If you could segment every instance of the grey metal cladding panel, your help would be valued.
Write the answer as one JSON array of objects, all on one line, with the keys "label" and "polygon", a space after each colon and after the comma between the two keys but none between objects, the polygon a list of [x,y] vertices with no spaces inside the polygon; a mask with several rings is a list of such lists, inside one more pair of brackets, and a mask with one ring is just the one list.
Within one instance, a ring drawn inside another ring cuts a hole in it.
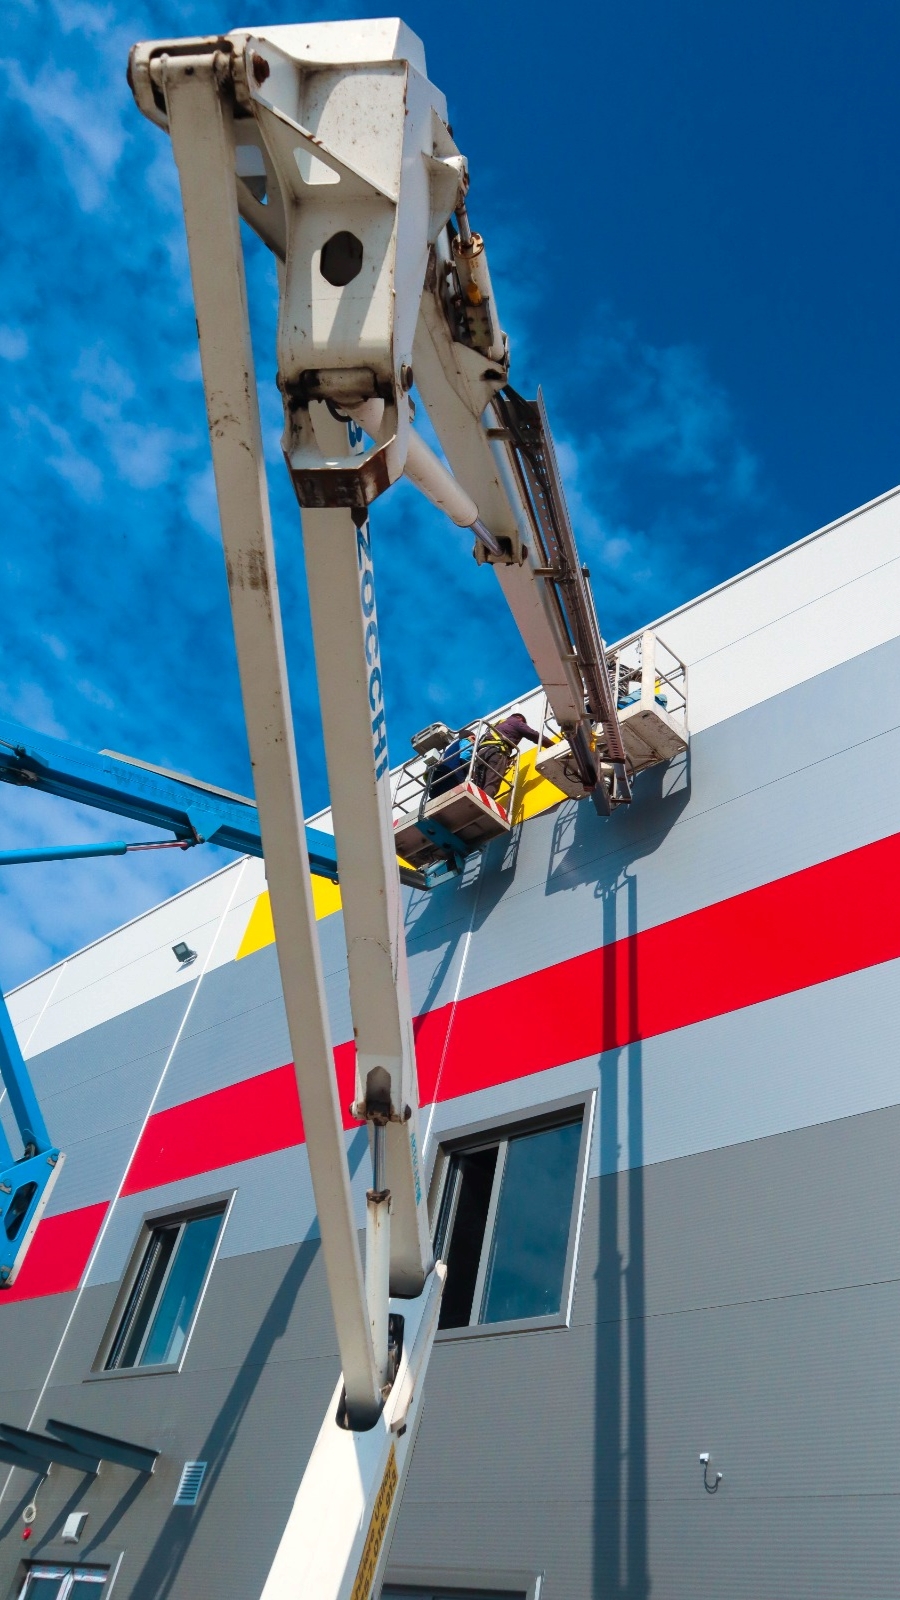
[{"label": "grey metal cladding panel", "polygon": [[[721,1596],[731,1600],[760,1600],[760,1596],[790,1596],[792,1600],[896,1600],[900,1552],[900,1529],[892,1497],[848,1497],[842,1501],[804,1496],[801,1485],[791,1496],[758,1500],[754,1503],[716,1496],[709,1509],[695,1498],[690,1504],[657,1506],[650,1521],[649,1563],[633,1563],[652,1570],[655,1592],[672,1600],[694,1600],[699,1593]],[[606,1560],[595,1563],[599,1581],[605,1586],[623,1563],[611,1535],[601,1543]],[[565,1591],[547,1583],[541,1600],[563,1600]]]},{"label": "grey metal cladding panel", "polygon": [[170,1052],[164,1049],[140,1055],[108,1067],[93,1078],[60,1088],[40,1100],[54,1140],[67,1151],[77,1143],[130,1124],[146,1115],[159,1084]]},{"label": "grey metal cladding panel", "polygon": [[175,991],[169,991],[81,1033],[28,1059],[29,1071],[38,1097],[49,1105],[54,1092],[63,1086],[67,1089],[101,1076],[127,1063],[171,1048],[194,988],[194,981]]},{"label": "grey metal cladding panel", "polygon": [[0,1299],[0,1420],[14,1421],[8,1413],[7,1394],[39,1388],[47,1373],[71,1309],[74,1295],[54,1295],[4,1304]]},{"label": "grey metal cladding panel", "polygon": [[[464,1547],[469,1564],[535,1566],[547,1572],[549,1593],[589,1596],[610,1590],[620,1528],[627,1526],[632,1540],[627,1565],[647,1573],[657,1593],[692,1598],[693,1567],[676,1569],[672,1586],[660,1586],[651,1561],[654,1526],[660,1515],[697,1525],[691,1509],[703,1494],[697,1455],[706,1448],[726,1475],[721,1504],[736,1502],[764,1539],[767,1508],[789,1498],[800,1521],[809,1497],[879,1497],[900,1494],[900,1471],[895,1444],[900,1417],[900,1361],[896,1336],[900,1286],[895,1283],[825,1295],[807,1295],[670,1316],[631,1319],[554,1334],[498,1338],[439,1346],[430,1365],[428,1399],[392,1552],[394,1562],[452,1565]],[[705,1543],[706,1593],[731,1596],[732,1564],[712,1565],[714,1549]],[[808,1593],[839,1597],[843,1590],[819,1553]],[[762,1594],[780,1595],[781,1572],[761,1560]],[[895,1519],[891,1508],[880,1527],[882,1541]],[[716,1527],[711,1512],[700,1537]],[[581,1587],[593,1562],[593,1582]]]},{"label": "grey metal cladding panel", "polygon": [[443,1102],[425,1113],[425,1153],[430,1157],[443,1134],[489,1118],[516,1119],[561,1097],[591,1089],[600,1090],[590,1167],[590,1174],[654,1163],[785,1132],[790,1129],[861,1114],[900,1102],[900,1075],[896,1047],[896,1020],[900,1007],[900,961],[880,965],[606,1053]]},{"label": "grey metal cladding panel", "polygon": [[[598,1150],[603,1171],[614,1164],[640,1165],[865,1112],[900,1102],[900,1076],[896,1048],[896,1020],[900,998],[900,962],[890,962],[649,1040],[603,1058]],[[616,1140],[604,1138],[602,1099],[604,1075],[610,1096],[616,1083],[619,1109]],[[629,1095],[636,1106],[639,1087],[642,1093],[642,1115],[628,1122]]]},{"label": "grey metal cladding panel", "polygon": [[180,1040],[155,1108],[160,1111],[289,1063],[292,1057],[283,1003],[280,996],[240,1015],[228,1017]]},{"label": "grey metal cladding panel", "polygon": [[[857,1497],[860,1487],[900,1493],[895,1441],[900,1409],[900,1283],[829,1291],[836,1276],[891,1271],[891,1228],[897,1184],[889,1165],[900,1113],[893,1111],[632,1174],[617,1187],[620,1218],[625,1195],[645,1243],[639,1258],[624,1226],[601,1244],[588,1217],[579,1262],[579,1306],[595,1271],[610,1268],[610,1295],[645,1281],[643,1316],[616,1318],[557,1331],[441,1344],[429,1371],[427,1403],[393,1556],[396,1561],[475,1564],[544,1567],[547,1593],[579,1599],[606,1592],[615,1562],[649,1572],[656,1593],[693,1600],[698,1562],[712,1595],[749,1594],[717,1519],[729,1505],[740,1549],[754,1539],[763,1552],[772,1505],[789,1503],[800,1526],[795,1547],[812,1555],[806,1589],[781,1589],[782,1570],[754,1554],[757,1594],[809,1593],[839,1600],[846,1564],[830,1569],[808,1534],[817,1495],[847,1495],[875,1541],[867,1560],[875,1575],[895,1548],[892,1510],[874,1522]],[[181,1376],[81,1382],[109,1314],[116,1287],[85,1291],[44,1405],[102,1431],[161,1444],[171,1459],[226,1457],[204,1509],[200,1539],[205,1567],[179,1566],[174,1594],[189,1594],[188,1574],[203,1571],[202,1593],[256,1593],[336,1374],[320,1254],[307,1246],[218,1262]],[[170,1511],[174,1466],[123,1511],[116,1532],[128,1549],[128,1570],[149,1584],[148,1557],[179,1537]],[[91,1530],[117,1515],[128,1490],[103,1473],[83,1506],[95,1506]],[[705,1509],[696,1455],[708,1447],[727,1475],[727,1489]],[[731,1293],[742,1277],[747,1300],[710,1308],[684,1309],[684,1299]],[[619,1476],[623,1460],[635,1462],[635,1489],[625,1515]],[[863,1555],[844,1506],[835,1499],[830,1514]],[[608,1530],[627,1524],[633,1545],[624,1560]],[[233,1554],[237,1546],[258,1552],[261,1572]],[[714,1204],[734,1175],[732,1208]]]},{"label": "grey metal cladding panel", "polygon": [[[220,1260],[297,1244],[319,1235],[306,1146],[292,1147],[117,1199],[107,1223],[87,1281],[93,1285],[119,1280],[125,1271],[143,1216],[198,1203],[211,1197],[235,1192],[220,1246]],[[364,1128],[348,1134],[345,1139],[356,1216],[361,1227],[365,1220],[365,1194],[368,1181],[367,1134]]]},{"label": "grey metal cladding panel", "polygon": [[[895,1448],[900,1418],[900,1392],[897,1330],[900,1313],[900,1284],[894,1282],[817,1295],[803,1295],[650,1319],[642,1326],[646,1337],[646,1393],[647,1485],[650,1496],[669,1499],[690,1494],[697,1477],[697,1451],[709,1448],[736,1496],[786,1497],[800,1489],[803,1495],[900,1494],[900,1456]],[[597,1374],[608,1373],[623,1352],[622,1330],[630,1324],[597,1324]],[[642,1360],[632,1341],[630,1352],[635,1367]],[[597,1395],[598,1412],[605,1402],[602,1392]]]},{"label": "grey metal cladding panel", "polygon": [[564,1485],[556,1496],[550,1485],[534,1518],[524,1518],[519,1508],[482,1500],[447,1506],[404,1498],[398,1531],[392,1547],[392,1563],[411,1559],[426,1571],[430,1563],[461,1567],[462,1559],[498,1570],[527,1567],[544,1572],[540,1600],[604,1600],[610,1595],[639,1596],[651,1591],[665,1600],[696,1600],[699,1594],[715,1600],[857,1600],[896,1600],[900,1552],[900,1531],[891,1497],[833,1499],[804,1497],[802,1490],[782,1499],[739,1500],[720,1494],[707,1505],[699,1502],[696,1482],[692,1500],[633,1507],[627,1520],[628,1546],[623,1550],[619,1529],[625,1509],[616,1502],[611,1508],[578,1493],[578,1485]]},{"label": "grey metal cladding panel", "polygon": [[127,1169],[143,1124],[141,1118],[98,1135],[93,1135],[77,1143],[65,1141],[63,1145],[65,1160],[62,1171],[51,1195],[45,1215],[52,1216],[112,1199]]},{"label": "grey metal cladding panel", "polygon": [[445,922],[417,916],[418,907],[411,907],[407,928],[407,947],[410,990],[414,1014],[434,1009],[452,1000],[456,994],[461,970],[465,957],[467,938],[476,904],[474,892],[469,894],[462,888],[458,890],[460,907],[465,908],[465,914]]},{"label": "grey metal cladding panel", "polygon": [[900,1216],[900,1107],[895,1107],[592,1180],[587,1187],[573,1315],[574,1324],[620,1318],[619,1257],[635,1266],[637,1306],[627,1300],[628,1313],[664,1316],[710,1307],[900,1280],[900,1232],[888,1220]]},{"label": "grey metal cladding panel", "polygon": [[[216,1259],[183,1364],[182,1375],[217,1370],[232,1371],[266,1362],[276,1364],[326,1358],[334,1367],[332,1383],[337,1379],[338,1358],[334,1326],[318,1239],[238,1257]],[[112,1311],[120,1282],[89,1285],[83,1292],[53,1374],[54,1383],[74,1390],[91,1371]],[[127,1376],[96,1379],[85,1387],[80,1404],[85,1425],[114,1433],[113,1423],[122,1420],[122,1406],[134,1404],[133,1395],[140,1393],[142,1405],[151,1405],[157,1376]]]},{"label": "grey metal cladding panel", "polygon": [[245,1014],[262,1008],[274,1001],[281,1001],[282,993],[275,945],[271,944],[245,957],[215,968],[206,973],[183,1033],[182,1040],[187,1040],[229,1020],[238,1020]]},{"label": "grey metal cladding panel", "polygon": [[536,818],[521,830],[530,847],[541,845],[544,880],[531,888],[516,875],[514,883],[485,877],[485,902],[476,915],[461,994],[476,992],[752,888],[893,833],[897,825],[896,796],[900,778],[900,734],[893,732],[854,758],[853,781],[867,794],[865,811],[846,805],[847,757],[835,757],[817,767],[789,775],[762,793],[751,793],[717,809],[687,818],[654,840],[655,853],[642,857],[627,849],[598,858],[594,853],[595,834],[604,824],[586,807],[571,803],[554,813],[559,845],[546,834],[551,818]]},{"label": "grey metal cladding panel", "polygon": [[[290,1062],[292,1055],[274,945],[215,970],[205,978],[166,1077],[155,1110],[175,1105]],[[325,985],[334,1041],[338,1042],[352,1036],[345,970],[326,976]]]},{"label": "grey metal cladding panel", "polygon": [[[97,1479],[86,1482],[65,1470],[54,1471],[40,1494],[40,1517],[29,1553],[32,1560],[58,1539],[64,1515],[76,1504],[90,1516],[77,1558],[88,1564],[96,1547],[110,1544],[126,1552],[116,1585],[117,1596],[216,1596],[218,1600],[243,1600],[260,1593],[335,1379],[333,1362],[311,1361],[286,1371],[269,1366],[148,1380],[93,1386],[129,1391],[130,1406],[120,1407],[119,1435],[160,1444],[163,1452],[152,1477],[142,1480],[123,1468],[105,1465]],[[191,1512],[171,1505],[185,1459],[203,1459],[210,1462],[197,1508]],[[84,1418],[83,1385],[78,1390],[50,1389],[45,1402],[64,1414]],[[5,1558],[22,1554],[18,1528],[2,1545]],[[20,1549],[8,1551],[15,1539]]]},{"label": "grey metal cladding panel", "polygon": [[[603,822],[586,806],[569,803],[524,825],[514,848],[503,841],[486,855],[462,993],[474,992],[644,926],[652,925],[891,833],[897,825],[895,800],[900,773],[900,739],[889,696],[874,694],[871,686],[900,662],[900,642],[895,641],[703,732],[691,742],[690,795],[676,773],[658,769],[639,778],[634,806]],[[468,901],[472,891],[449,887],[435,894],[433,908],[411,905],[411,949],[440,952],[449,941],[462,944],[472,915],[455,918],[451,932],[444,903],[456,893]],[[637,906],[628,905],[626,893],[608,894],[626,869],[637,885]],[[846,782],[851,761],[854,785],[867,795],[865,810],[846,804]],[[862,738],[850,757],[842,750],[848,725]],[[865,705],[861,727],[853,708]],[[515,870],[503,861],[515,850]],[[674,786],[667,799],[659,791]]]},{"label": "grey metal cladding panel", "polygon": [[[64,1353],[40,1408],[38,1423],[55,1414],[101,1431],[162,1448],[163,1455],[152,1478],[136,1490],[134,1474],[106,1466],[77,1502],[91,1516],[78,1558],[89,1562],[93,1545],[111,1539],[128,1553],[119,1579],[127,1596],[212,1594],[233,1600],[259,1593],[339,1372],[320,1251],[310,1245],[217,1264],[181,1374],[80,1381],[92,1361],[112,1307],[114,1287],[84,1292]],[[75,1478],[55,1472],[42,1494],[36,1551],[58,1534],[63,1509],[69,1509]],[[204,1459],[211,1463],[197,1511],[188,1513],[171,1508],[180,1469],[184,1459]]]}]

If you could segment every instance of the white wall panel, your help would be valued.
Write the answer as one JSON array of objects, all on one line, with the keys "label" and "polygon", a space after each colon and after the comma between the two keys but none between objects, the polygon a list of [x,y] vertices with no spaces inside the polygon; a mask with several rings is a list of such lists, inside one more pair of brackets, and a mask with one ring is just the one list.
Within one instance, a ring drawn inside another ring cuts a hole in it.
[{"label": "white wall panel", "polygon": [[900,625],[900,489],[896,489],[655,623],[661,637],[689,667],[689,726],[694,733],[897,636]]},{"label": "white wall panel", "polygon": [[[90,946],[34,981],[34,997],[29,996],[30,983],[10,995],[10,1010],[26,1054],[34,1055],[166,992],[189,987],[207,962],[214,966],[233,958],[247,919],[241,925],[240,916],[222,917],[243,887],[246,862],[243,858]],[[182,940],[197,952],[197,962],[180,968],[171,947]],[[52,976],[55,984],[43,1009],[37,1007]],[[29,1030],[28,1021],[36,1016],[34,1024]]]}]

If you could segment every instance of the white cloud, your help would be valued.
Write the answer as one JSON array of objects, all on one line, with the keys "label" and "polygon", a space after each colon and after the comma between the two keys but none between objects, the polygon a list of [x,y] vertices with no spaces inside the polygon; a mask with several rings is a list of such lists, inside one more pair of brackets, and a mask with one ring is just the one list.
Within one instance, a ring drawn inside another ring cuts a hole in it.
[{"label": "white cloud", "polygon": [[111,442],[112,453],[122,477],[130,486],[142,489],[155,488],[169,481],[172,474],[179,437],[173,430],[148,424],[138,424],[120,421]]},{"label": "white cloud", "polygon": [[58,156],[83,212],[97,212],[107,198],[111,179],[121,156],[126,139],[120,108],[104,82],[98,90],[89,93],[73,69],[45,62],[34,77],[28,77],[15,59],[8,59],[0,63],[6,73],[8,94],[30,110],[41,133]]},{"label": "white cloud", "polygon": [[0,359],[12,362],[22,361],[27,355],[29,350],[28,336],[22,327],[5,324],[0,326]]},{"label": "white cloud", "polygon": [[81,411],[84,418],[95,427],[122,480],[131,487],[142,489],[158,487],[169,480],[180,441],[176,431],[146,421],[138,422],[130,420],[125,416],[126,407],[137,395],[138,383],[122,362],[115,359],[103,345],[97,345],[82,351],[72,374],[81,385]]},{"label": "white cloud", "polygon": [[85,33],[91,36],[102,35],[110,29],[115,19],[115,13],[112,6],[99,6],[88,3],[84,0],[51,0],[53,11],[63,32],[67,34],[77,31]]},{"label": "white cloud", "polygon": [[202,382],[202,373],[199,347],[183,352],[173,364],[171,368],[172,377],[181,382],[198,384]]},{"label": "white cloud", "polygon": [[[70,433],[39,407],[32,405],[23,410],[11,409],[10,418],[18,426],[33,437],[43,435],[42,458],[50,468],[68,483],[78,497],[86,503],[95,503],[103,497],[103,474],[97,465],[78,448]],[[54,448],[47,450],[48,441]]]},{"label": "white cloud", "polygon": [[201,471],[193,475],[188,482],[185,497],[186,508],[191,519],[206,533],[218,541],[220,531],[214,474],[210,463]]},{"label": "white cloud", "polygon": [[67,731],[57,718],[53,702],[42,685],[27,679],[14,683],[0,682],[0,703],[5,718],[50,737],[64,738]]},{"label": "white cloud", "polygon": [[106,710],[113,711],[117,709],[116,701],[99,686],[90,679],[82,678],[76,682],[74,686],[79,694],[90,703]]}]

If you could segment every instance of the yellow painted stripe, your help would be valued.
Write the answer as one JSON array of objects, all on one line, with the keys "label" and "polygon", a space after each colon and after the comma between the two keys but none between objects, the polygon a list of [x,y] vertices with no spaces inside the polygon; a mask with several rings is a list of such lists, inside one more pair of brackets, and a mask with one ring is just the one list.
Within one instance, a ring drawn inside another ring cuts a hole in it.
[{"label": "yellow painted stripe", "polygon": [[[259,895],[252,911],[236,957],[238,960],[273,943],[275,939],[275,934],[269,894],[267,890]],[[341,909],[341,898],[339,886],[314,875],[311,880],[316,919],[321,920]]]},{"label": "yellow painted stripe", "polygon": [[513,805],[513,823],[517,824],[543,812],[558,804],[565,796],[559,788],[535,770],[537,750],[529,750],[521,755]]},{"label": "yellow painted stripe", "polygon": [[[518,824],[557,805],[565,796],[556,786],[535,771],[536,751],[527,751],[521,757],[513,805],[513,822]],[[275,936],[269,894],[265,892],[258,897],[249,919],[236,959],[240,959],[273,943]],[[311,879],[316,919],[321,920],[342,909],[340,887],[316,875]]]}]

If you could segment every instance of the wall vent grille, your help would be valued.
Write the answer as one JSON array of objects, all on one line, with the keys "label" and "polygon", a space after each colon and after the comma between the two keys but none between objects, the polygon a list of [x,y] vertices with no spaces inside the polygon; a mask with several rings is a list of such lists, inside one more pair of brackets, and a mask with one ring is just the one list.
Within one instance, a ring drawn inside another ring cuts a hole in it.
[{"label": "wall vent grille", "polygon": [[207,1468],[207,1461],[186,1461],[183,1467],[177,1491],[173,1504],[177,1506],[193,1506],[197,1504],[201,1488]]}]

